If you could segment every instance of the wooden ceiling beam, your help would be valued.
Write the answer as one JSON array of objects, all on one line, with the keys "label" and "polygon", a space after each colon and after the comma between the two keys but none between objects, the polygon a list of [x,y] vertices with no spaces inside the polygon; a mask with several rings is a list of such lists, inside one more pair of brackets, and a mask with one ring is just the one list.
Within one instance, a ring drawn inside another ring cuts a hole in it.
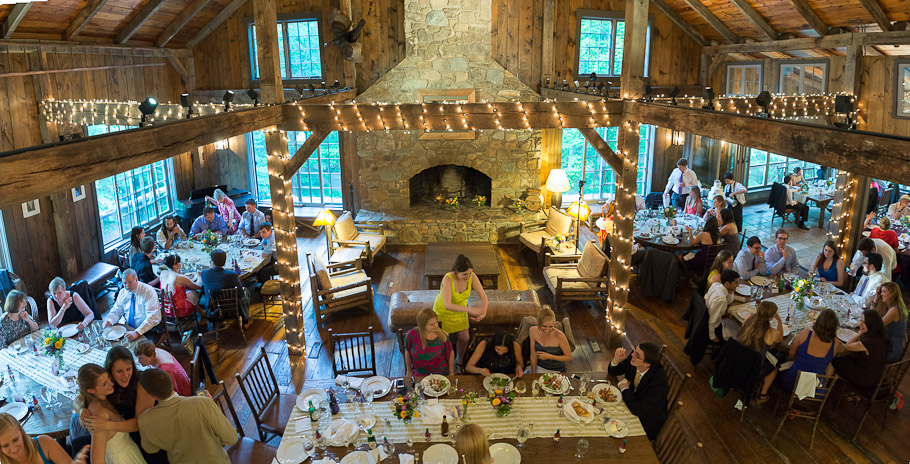
[{"label": "wooden ceiling beam", "polygon": [[155,41],[156,47],[163,47],[200,11],[211,1],[209,0],[193,0],[158,36]]},{"label": "wooden ceiling beam", "polygon": [[703,48],[703,52],[711,54],[720,53],[759,53],[767,51],[776,51],[781,52],[797,50],[829,49],[844,48],[851,45],[903,45],[910,44],[910,31],[892,31],[888,32],[850,33],[834,34],[822,37],[812,37],[782,40],[712,46]]},{"label": "wooden ceiling beam", "polygon": [[622,172],[623,166],[622,160],[603,139],[593,128],[580,128],[579,131],[587,141],[594,149],[608,164],[615,172]]},{"label": "wooden ceiling beam", "polygon": [[709,45],[709,41],[690,24],[674,9],[665,2],[665,0],[650,0],[650,4],[654,6],[666,15],[675,24],[679,27],[698,44],[703,47]]},{"label": "wooden ceiling beam", "polygon": [[192,49],[196,48],[199,43],[207,37],[222,24],[236,11],[249,0],[233,0],[225,7],[205,26],[198,32],[187,42],[186,47]]},{"label": "wooden ceiling beam", "polygon": [[125,27],[118,34],[115,39],[115,43],[122,44],[129,40],[161,7],[166,0],[150,0],[142,9],[139,13],[135,15]]},{"label": "wooden ceiling beam", "polygon": [[818,33],[820,37],[827,36],[829,28],[813,9],[809,6],[806,0],[789,0],[803,18],[807,21],[808,25]]},{"label": "wooden ceiling beam", "polygon": [[722,36],[728,41],[734,44],[740,43],[741,39],[737,36],[706,7],[702,4],[700,0],[684,0],[686,4],[690,6],[694,10],[707,22]]},{"label": "wooden ceiling beam", "polygon": [[4,22],[0,27],[0,38],[4,38],[9,39],[33,3],[29,2],[30,3],[19,3],[15,4]]},{"label": "wooden ceiling beam", "polygon": [[107,0],[89,0],[87,5],[81,9],[74,19],[72,23],[68,26],[63,35],[63,40],[70,40],[79,34],[88,24],[95,15],[99,12],[102,7],[106,4]]},{"label": "wooden ceiling beam", "polygon": [[769,23],[745,0],[728,0],[735,5],[749,21],[764,35],[771,40],[777,40],[780,34],[771,27]]},{"label": "wooden ceiling beam", "polygon": [[872,16],[873,20],[878,24],[882,31],[892,31],[892,23],[877,1],[878,0],[859,0],[868,13]]},{"label": "wooden ceiling beam", "polygon": [[174,56],[182,58],[193,57],[193,52],[189,49],[142,47],[98,43],[57,41],[26,39],[0,39],[0,49],[13,47],[18,48],[31,49],[52,52],[63,50],[67,50],[73,53],[83,53],[87,54],[96,53],[102,50],[123,54],[132,54],[150,57],[166,58],[170,56]]},{"label": "wooden ceiling beam", "polygon": [[285,167],[284,178],[292,178],[297,172],[306,162],[322,142],[332,132],[325,130],[313,131],[306,140],[287,162]]}]

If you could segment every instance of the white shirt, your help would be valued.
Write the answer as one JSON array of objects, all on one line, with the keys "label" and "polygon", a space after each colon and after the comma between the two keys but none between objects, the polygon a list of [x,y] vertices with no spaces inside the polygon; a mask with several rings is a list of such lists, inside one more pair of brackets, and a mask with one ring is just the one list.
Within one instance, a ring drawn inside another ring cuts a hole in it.
[{"label": "white shirt", "polygon": [[[668,182],[663,193],[667,194],[671,191],[679,195],[687,195],[690,191],[691,187],[699,185],[697,176],[693,170],[687,168],[685,172],[682,172],[678,167],[672,171],[672,172],[668,179]],[[681,189],[679,188],[680,178],[685,186]]]},{"label": "white shirt", "polygon": [[[886,281],[891,281],[892,275],[892,271],[896,266],[896,254],[893,248],[886,242],[880,239],[874,238],[872,239],[875,244],[876,252],[882,256],[882,267],[881,271],[888,280]],[[850,268],[855,271],[862,267],[865,256],[858,249],[855,253],[851,262]]]},{"label": "white shirt", "polygon": [[890,278],[886,277],[881,270],[872,274],[862,276],[859,281],[856,288],[851,294],[855,302],[866,307],[870,307],[874,299],[878,287],[884,283],[890,282]]},{"label": "white shirt", "polygon": [[733,301],[733,296],[721,282],[715,282],[710,287],[705,297],[706,304],[709,312],[708,333],[709,338],[713,339],[715,335],[715,331],[722,321],[722,317],[726,312],[728,307]]},{"label": "white shirt", "polygon": [[160,321],[159,299],[155,290],[152,286],[138,281],[135,292],[131,292],[124,288],[119,292],[114,306],[111,309],[105,321],[114,324],[121,323],[126,324],[129,316],[130,306],[132,295],[136,294],[135,313],[134,317],[137,325],[135,329],[138,334],[142,335],[157,326]]},{"label": "white shirt", "polygon": [[[726,199],[728,205],[732,207],[735,206],[730,204],[732,200],[728,193],[746,191],[746,189],[742,184],[738,182],[734,182],[733,184],[725,184],[724,189],[724,195]],[[738,204],[743,205],[746,203],[745,193],[739,193],[732,196]]]}]

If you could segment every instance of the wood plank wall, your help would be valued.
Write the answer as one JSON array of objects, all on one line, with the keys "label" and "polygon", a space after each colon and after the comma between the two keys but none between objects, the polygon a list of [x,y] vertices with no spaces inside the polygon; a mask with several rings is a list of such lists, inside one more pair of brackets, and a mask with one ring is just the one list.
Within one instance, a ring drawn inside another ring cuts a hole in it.
[{"label": "wood plank wall", "polygon": [[[24,219],[20,205],[2,210],[14,272],[24,279],[32,296],[43,299],[43,292],[50,280],[57,275],[69,278],[66,268],[81,270],[96,262],[101,256],[100,232],[93,185],[86,185],[86,198],[74,203],[68,190],[57,197],[64,203],[58,203],[59,226],[70,234],[63,243],[70,243],[71,255],[62,257],[58,251],[58,241],[54,219],[54,206],[49,197],[39,199],[41,214]],[[140,100],[151,94],[163,102],[177,101],[182,90],[179,77],[169,65],[152,67],[129,68],[49,74],[51,94],[58,99],[107,99],[119,101]],[[33,80],[31,76],[0,78],[0,152],[42,144]],[[59,48],[47,54],[49,68],[54,69],[154,62],[162,62],[162,59],[138,55],[123,55],[100,50],[95,53],[77,54]],[[28,53],[34,51],[23,48],[7,47],[0,50],[0,73],[30,70]]]},{"label": "wood plank wall", "polygon": [[[863,57],[862,89],[860,103],[860,107],[866,120],[865,130],[903,136],[910,137],[910,119],[893,118],[893,102],[895,97],[894,80],[894,64],[896,57],[877,56],[873,57]],[[901,183],[910,184],[910,178]]]}]

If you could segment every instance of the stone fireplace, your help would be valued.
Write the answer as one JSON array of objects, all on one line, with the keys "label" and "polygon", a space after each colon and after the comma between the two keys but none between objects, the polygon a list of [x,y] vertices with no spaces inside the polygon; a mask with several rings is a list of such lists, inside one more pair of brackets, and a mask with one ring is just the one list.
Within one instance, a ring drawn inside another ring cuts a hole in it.
[{"label": "stone fireplace", "polygon": [[485,196],[488,208],[491,191],[491,178],[476,169],[448,164],[429,168],[422,171],[409,179],[410,201],[410,206],[436,206],[438,202],[436,200],[437,196],[444,198],[458,198],[460,205],[474,205],[473,200],[475,196]]}]

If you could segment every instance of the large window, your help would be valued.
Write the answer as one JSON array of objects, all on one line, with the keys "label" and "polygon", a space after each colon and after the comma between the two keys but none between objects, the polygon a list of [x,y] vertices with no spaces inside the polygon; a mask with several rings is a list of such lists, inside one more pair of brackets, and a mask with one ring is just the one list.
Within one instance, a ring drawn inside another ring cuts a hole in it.
[{"label": "large window", "polygon": [[733,64],[727,65],[726,86],[726,95],[731,96],[752,96],[757,95],[761,92],[762,80],[762,63],[744,63],[742,64]]},{"label": "large window", "polygon": [[896,117],[906,118],[910,118],[910,60],[903,59],[895,61],[894,102],[894,111]]},{"label": "large window", "polygon": [[[622,72],[624,27],[624,13],[614,13],[586,10],[579,10],[579,48],[577,68],[579,76],[585,77],[594,72],[598,76],[619,76]],[[646,42],[645,70],[644,74],[648,77],[649,65],[650,26],[649,25]]]},{"label": "large window", "polygon": [[749,164],[747,173],[747,185],[748,189],[767,187],[776,182],[783,182],[783,177],[793,172],[794,168],[801,167],[805,181],[816,179],[818,165],[753,148],[749,148]]},{"label": "large window", "polygon": [[[609,165],[586,141],[577,129],[564,129],[562,143],[561,166],[566,172],[572,189],[564,194],[570,198],[578,196],[578,183],[584,172],[585,186],[585,199],[594,201],[613,198],[615,191],[616,175]],[[641,125],[637,182],[637,193],[644,195],[648,187],[647,183],[649,166],[652,153],[654,128],[647,125]],[[614,151],[617,149],[618,127],[605,128],[601,127],[595,129]]]},{"label": "large window", "polygon": [[[148,226],[158,222],[165,216],[172,213],[174,209],[172,197],[173,169],[170,160],[164,160],[118,174],[95,182],[103,245],[106,246],[129,236],[132,226]],[[93,125],[87,127],[89,136],[129,129],[131,126],[117,126]]]},{"label": "large window", "polygon": [[[281,64],[282,80],[318,80],[322,79],[321,43],[320,39],[318,18],[313,15],[288,17],[279,15],[278,25],[279,57]],[[256,32],[255,25],[250,18],[247,24],[248,39],[251,69],[254,81],[259,79],[258,51],[256,44]]]},{"label": "large window", "polygon": [[[338,132],[332,132],[322,143],[292,178],[292,185],[294,204],[300,206],[336,206],[342,204],[341,165],[340,149]],[[248,141],[253,150],[251,171],[254,175],[253,183],[256,189],[255,195],[262,201],[271,200],[270,196],[265,138],[261,131],[256,131],[249,134]],[[311,134],[303,131],[290,131],[287,133],[289,153],[294,154]]]},{"label": "large window", "polygon": [[779,87],[780,93],[788,95],[803,95],[822,94],[826,92],[827,72],[827,62],[782,62],[780,65],[780,83]]}]

